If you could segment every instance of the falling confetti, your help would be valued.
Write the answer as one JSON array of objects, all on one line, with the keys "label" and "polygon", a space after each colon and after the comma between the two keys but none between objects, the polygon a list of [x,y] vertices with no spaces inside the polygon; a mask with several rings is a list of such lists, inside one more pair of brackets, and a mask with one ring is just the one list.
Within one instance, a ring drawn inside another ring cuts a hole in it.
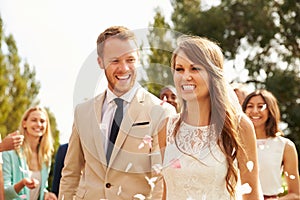
[{"label": "falling confetti", "polygon": [[171,167],[177,169],[181,168],[180,160],[178,159],[174,159],[172,160],[171,161]]},{"label": "falling confetti", "polygon": [[241,194],[248,194],[252,192],[252,190],[251,186],[247,183],[243,184],[242,187],[241,185],[239,190]]},{"label": "falling confetti", "polygon": [[139,146],[138,145],[138,149],[142,149],[145,145],[144,142],[141,142]]},{"label": "falling confetti", "polygon": [[152,169],[158,174],[160,174],[162,169],[163,168],[161,164],[156,164],[152,166]]},{"label": "falling confetti", "polygon": [[152,147],[152,140],[153,140],[151,136],[147,135],[145,135],[142,142],[139,144],[138,149],[139,149],[143,148],[147,143],[151,149]]},{"label": "falling confetti", "polygon": [[159,104],[162,105],[166,102],[167,102],[167,98],[168,97],[164,96],[162,102]]},{"label": "falling confetti", "polygon": [[132,163],[128,163],[127,168],[126,166],[125,172],[128,172],[131,167],[132,167]]},{"label": "falling confetti", "polygon": [[150,148],[152,148],[152,140],[153,140],[151,136],[147,135],[146,135],[143,140],[144,143],[149,145]]},{"label": "falling confetti", "polygon": [[25,194],[18,196],[22,199],[27,199],[27,198],[26,194]]},{"label": "falling confetti", "polygon": [[294,175],[290,175],[289,178],[293,180],[296,178]]},{"label": "falling confetti", "polygon": [[144,195],[140,194],[136,194],[135,196],[134,194],[134,198],[138,198],[140,200],[145,200],[146,199]]},{"label": "falling confetti", "polygon": [[251,161],[248,161],[246,165],[250,173],[251,172],[252,172],[254,165],[255,164]]},{"label": "falling confetti", "polygon": [[261,144],[257,146],[259,147],[259,149],[263,150],[265,147],[265,145]]},{"label": "falling confetti", "polygon": [[289,175],[287,171],[284,172],[284,173],[287,178]]},{"label": "falling confetti", "polygon": [[262,109],[261,107],[261,111],[263,111],[267,108],[267,104],[263,104]]},{"label": "falling confetti", "polygon": [[120,195],[122,191],[122,187],[120,185],[118,189],[117,196],[119,196]]},{"label": "falling confetti", "polygon": [[149,179],[147,176],[145,177],[148,183],[151,187],[151,190],[153,190],[155,186],[155,183],[154,183],[157,179],[157,177],[153,177]]}]

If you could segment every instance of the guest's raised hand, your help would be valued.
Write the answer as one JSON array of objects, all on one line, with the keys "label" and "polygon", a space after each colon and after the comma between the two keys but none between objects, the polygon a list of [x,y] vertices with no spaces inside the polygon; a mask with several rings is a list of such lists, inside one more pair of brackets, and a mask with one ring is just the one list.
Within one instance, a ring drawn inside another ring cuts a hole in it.
[{"label": "guest's raised hand", "polygon": [[0,152],[5,151],[16,149],[17,149],[22,145],[24,138],[24,136],[20,134],[18,130],[12,133],[11,133],[4,138],[0,144]]}]

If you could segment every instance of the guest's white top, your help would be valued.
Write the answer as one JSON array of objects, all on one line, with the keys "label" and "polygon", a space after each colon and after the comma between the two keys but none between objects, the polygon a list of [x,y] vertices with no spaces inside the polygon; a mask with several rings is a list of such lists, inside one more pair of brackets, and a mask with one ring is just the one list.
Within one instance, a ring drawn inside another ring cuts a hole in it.
[{"label": "guest's white top", "polygon": [[266,139],[257,139],[258,163],[259,161],[259,175],[263,193],[265,195],[276,195],[282,192],[282,177],[281,179],[282,173],[282,166],[283,154],[285,146],[289,139],[279,136],[274,137],[270,137]]}]

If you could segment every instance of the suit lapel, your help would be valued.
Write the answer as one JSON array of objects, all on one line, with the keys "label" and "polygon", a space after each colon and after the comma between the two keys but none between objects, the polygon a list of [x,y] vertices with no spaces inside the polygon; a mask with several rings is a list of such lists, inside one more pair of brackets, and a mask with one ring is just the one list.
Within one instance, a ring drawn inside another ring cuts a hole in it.
[{"label": "suit lapel", "polygon": [[101,117],[101,113],[103,105],[103,100],[104,102],[106,92],[103,93],[99,95],[100,96],[95,97],[93,107],[95,115],[96,122],[95,125],[97,126],[93,127],[93,132],[94,142],[97,150],[97,154],[99,157],[100,162],[101,162],[104,164],[106,164],[106,157],[104,149],[101,141],[105,141],[106,139],[103,133],[105,130],[101,125],[102,120]]},{"label": "suit lapel", "polygon": [[110,160],[109,167],[113,163],[113,159],[114,160],[128,135],[129,132],[132,127],[132,125],[137,118],[141,111],[141,105],[145,104],[144,103],[145,97],[144,89],[143,88],[139,88],[135,96],[129,106],[128,109],[123,118],[119,132],[115,145],[114,150],[113,148],[112,154]]}]

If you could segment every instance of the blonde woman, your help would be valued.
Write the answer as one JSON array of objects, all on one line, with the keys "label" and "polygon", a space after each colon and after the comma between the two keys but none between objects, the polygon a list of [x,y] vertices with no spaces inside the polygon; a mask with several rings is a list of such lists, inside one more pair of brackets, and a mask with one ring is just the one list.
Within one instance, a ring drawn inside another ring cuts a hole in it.
[{"label": "blonde woman", "polygon": [[25,112],[21,120],[19,128],[20,134],[24,135],[24,139],[23,143],[19,149],[3,152],[3,173],[4,181],[5,199],[10,200],[15,199],[38,200],[57,200],[55,194],[51,193],[46,190],[48,183],[48,178],[50,169],[51,159],[53,151],[53,141],[48,114],[47,114],[46,110],[40,107],[32,107]]}]

